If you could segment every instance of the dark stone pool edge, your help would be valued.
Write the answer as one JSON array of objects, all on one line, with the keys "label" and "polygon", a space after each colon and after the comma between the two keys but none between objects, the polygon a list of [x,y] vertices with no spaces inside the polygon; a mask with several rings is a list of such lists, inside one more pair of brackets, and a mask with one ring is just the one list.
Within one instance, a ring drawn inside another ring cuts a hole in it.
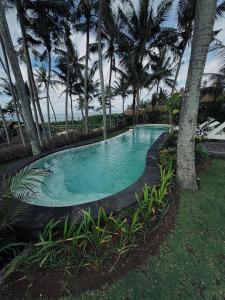
[{"label": "dark stone pool edge", "polygon": [[136,182],[127,188],[117,193],[102,199],[92,202],[79,205],[64,207],[47,207],[27,204],[27,208],[21,219],[18,219],[14,226],[14,227],[18,233],[20,232],[25,239],[29,236],[35,234],[35,232],[42,230],[49,221],[51,219],[64,219],[67,214],[74,223],[78,223],[81,221],[84,210],[90,209],[93,217],[96,218],[100,207],[104,208],[108,215],[109,214],[118,210],[126,208],[133,205],[136,202],[135,193],[142,193],[142,188],[146,183],[150,186],[156,184],[159,179],[160,172],[159,167],[159,152],[162,145],[166,138],[167,133],[162,133],[148,150],[146,158],[146,166],[143,174]]}]

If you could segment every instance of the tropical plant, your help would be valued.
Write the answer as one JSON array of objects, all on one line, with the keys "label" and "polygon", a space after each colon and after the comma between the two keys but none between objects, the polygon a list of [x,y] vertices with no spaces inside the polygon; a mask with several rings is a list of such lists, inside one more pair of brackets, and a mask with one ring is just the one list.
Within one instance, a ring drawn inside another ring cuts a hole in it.
[{"label": "tropical plant", "polygon": [[22,108],[24,117],[28,131],[28,135],[31,144],[33,155],[38,155],[41,151],[36,130],[34,123],[32,114],[24,83],[21,72],[16,54],[13,45],[6,18],[5,15],[5,10],[2,1],[0,1],[0,32],[9,60],[9,61],[15,77]]},{"label": "tropical plant", "polygon": [[[174,33],[178,36],[174,46],[174,52],[178,59],[177,67],[171,94],[172,96],[174,92],[176,87],[178,77],[182,63],[183,57],[187,46],[190,46],[193,36],[194,25],[195,17],[195,10],[196,0],[188,0],[190,1],[183,0],[179,0],[177,6],[178,24],[177,33]],[[216,20],[224,16],[225,8],[225,1],[223,1],[217,6],[216,13]],[[214,31],[213,34],[212,39],[213,45],[216,41],[216,36],[220,31]]]},{"label": "tropical plant", "polygon": [[[152,83],[152,76],[148,72],[151,60],[146,62],[146,58],[150,58],[161,40],[162,29],[162,25],[167,19],[171,9],[172,1],[166,0],[162,1],[155,11],[148,0],[141,0],[139,4],[137,11],[132,2],[128,0],[128,13],[126,13],[119,8],[119,12],[121,19],[121,31],[118,40],[118,52],[120,56],[120,63],[124,70],[123,73],[133,90],[133,123],[135,123],[135,111],[136,113],[136,123],[138,120],[140,97],[140,90],[144,87],[150,88],[150,84]],[[167,30],[168,34],[170,31],[168,28]]]},{"label": "tropical plant", "polygon": [[84,86],[84,98],[85,120],[85,130],[87,134],[88,132],[88,96],[87,92],[88,84],[88,76],[89,60],[89,56],[90,50],[89,52],[90,44],[90,33],[95,27],[96,29],[96,18],[95,11],[97,11],[97,1],[95,0],[79,0],[79,2],[77,6],[77,11],[76,16],[79,21],[75,25],[76,30],[79,32],[86,33],[86,44],[85,65]]}]

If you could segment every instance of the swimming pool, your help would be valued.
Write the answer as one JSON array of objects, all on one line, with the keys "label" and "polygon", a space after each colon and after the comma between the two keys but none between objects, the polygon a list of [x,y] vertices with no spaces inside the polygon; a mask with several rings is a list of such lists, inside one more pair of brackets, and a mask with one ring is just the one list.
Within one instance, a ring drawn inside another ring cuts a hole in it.
[{"label": "swimming pool", "polygon": [[54,153],[36,161],[29,166],[33,168],[44,168],[48,169],[52,172],[52,176],[43,178],[44,184],[38,186],[36,190],[37,195],[28,202],[35,205],[54,207],[60,207],[71,206],[95,201],[107,197],[125,189],[134,183],[142,174],[145,168],[146,156],[147,151],[160,135],[168,129],[164,126],[137,126],[125,133],[105,141],[77,148],[70,149]]}]

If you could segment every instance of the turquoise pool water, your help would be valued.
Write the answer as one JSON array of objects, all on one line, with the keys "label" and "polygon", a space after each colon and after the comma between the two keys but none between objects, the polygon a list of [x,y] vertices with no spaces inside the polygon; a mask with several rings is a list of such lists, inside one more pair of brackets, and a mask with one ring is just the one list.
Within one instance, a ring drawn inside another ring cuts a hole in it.
[{"label": "turquoise pool water", "polygon": [[146,155],[149,148],[154,142],[166,129],[166,127],[140,126],[123,134],[103,142],[98,143],[87,146],[61,151],[48,156],[35,162],[30,166],[33,168],[45,168],[52,171],[52,176],[43,178],[44,184],[36,188],[37,195],[31,201],[32,204],[52,207],[68,206],[95,201],[116,193],[126,188],[135,182],[142,174],[145,168]]}]

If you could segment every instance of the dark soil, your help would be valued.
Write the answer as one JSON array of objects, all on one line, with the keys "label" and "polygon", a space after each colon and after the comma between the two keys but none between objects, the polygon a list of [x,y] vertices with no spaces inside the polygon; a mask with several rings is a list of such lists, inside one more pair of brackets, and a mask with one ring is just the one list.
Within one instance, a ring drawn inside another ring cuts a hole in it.
[{"label": "dark soil", "polygon": [[163,222],[151,232],[150,232],[144,236],[139,236],[137,242],[138,246],[124,257],[110,265],[105,264],[99,269],[92,265],[87,268],[82,268],[80,272],[76,270],[70,269],[69,270],[47,271],[46,270],[33,273],[31,272],[15,272],[9,276],[0,292],[0,299],[8,300],[25,299],[59,299],[64,296],[77,296],[86,291],[100,289],[111,284],[123,276],[129,271],[145,265],[149,257],[153,255],[159,255],[160,247],[166,236],[174,229],[176,216],[179,205],[179,192],[173,192],[173,198],[175,198],[171,205],[170,209],[164,217]]}]

